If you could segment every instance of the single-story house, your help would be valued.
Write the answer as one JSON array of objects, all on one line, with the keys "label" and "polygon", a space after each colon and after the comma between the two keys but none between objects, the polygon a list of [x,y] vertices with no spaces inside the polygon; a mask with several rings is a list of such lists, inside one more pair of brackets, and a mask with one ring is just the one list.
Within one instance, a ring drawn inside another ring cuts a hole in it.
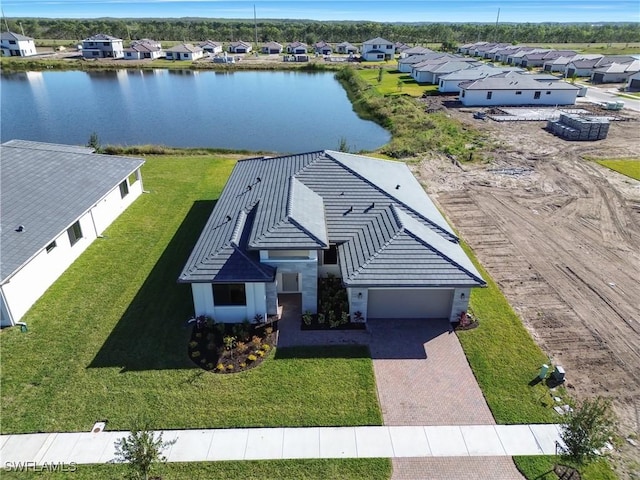
[{"label": "single-story house", "polygon": [[192,61],[198,60],[204,56],[204,51],[201,47],[190,44],[181,44],[170,48],[166,50],[166,59],[169,60]]},{"label": "single-story house", "polygon": [[569,50],[552,50],[545,52],[529,53],[522,58],[521,67],[543,67],[547,61],[554,60],[561,57],[568,57],[575,56],[577,52]]},{"label": "single-story house", "polygon": [[0,237],[2,248],[0,260],[0,322],[3,327],[15,325],[38,299],[73,262],[143,191],[140,168],[144,162],[142,159],[96,154],[92,148],[16,140],[11,140],[0,145],[0,166],[2,171],[0,194],[2,213],[0,220]]},{"label": "single-story house", "polygon": [[265,44],[261,47],[261,52],[264,54],[279,54],[283,52],[283,45],[273,41],[272,41]]},{"label": "single-story house", "polygon": [[0,34],[0,48],[3,56],[21,56],[23,57],[37,54],[37,52],[33,38],[12,32],[7,31]]},{"label": "single-story house", "polygon": [[82,40],[82,56],[87,59],[102,58],[112,58],[116,59],[125,57],[124,56],[123,40],[106,34],[97,34]]},{"label": "single-story house", "polygon": [[301,54],[299,55],[307,54],[309,48],[307,44],[300,42],[296,41],[296,42],[289,43],[286,48],[287,53],[292,54]]},{"label": "single-story house", "polygon": [[129,48],[124,48],[124,58],[130,60],[134,60],[149,59],[153,60],[164,56],[164,52],[160,43],[153,40],[146,39],[142,40],[137,40],[132,42]]},{"label": "single-story house", "polygon": [[228,49],[230,53],[240,54],[244,54],[248,53],[252,51],[252,46],[250,43],[242,41],[236,41],[230,43]]},{"label": "single-story house", "polygon": [[402,53],[402,52],[411,48],[410,46],[403,42],[396,42],[395,41],[394,46],[395,53]]},{"label": "single-story house", "polygon": [[573,105],[581,88],[560,80],[551,81],[543,80],[538,80],[532,75],[521,73],[510,72],[472,81],[463,82],[459,84],[460,91],[459,99],[464,106],[515,106],[538,105]]},{"label": "single-story house", "polygon": [[216,42],[211,40],[207,40],[198,44],[199,47],[203,49],[203,51],[209,54],[214,55],[219,54],[223,52],[223,44],[220,42]]},{"label": "single-story house", "polygon": [[339,43],[336,47],[337,53],[344,54],[353,54],[358,53],[358,48],[348,42],[341,42],[343,43]]},{"label": "single-story house", "polygon": [[389,60],[393,58],[395,54],[395,48],[393,43],[379,37],[365,41],[362,45],[361,54],[362,59],[366,61],[380,61]]},{"label": "single-story house", "polygon": [[460,89],[459,84],[466,81],[472,81],[512,71],[522,72],[523,70],[518,67],[492,67],[492,66],[483,64],[483,65],[474,67],[467,69],[454,72],[439,77],[438,88],[439,92],[444,93],[459,93]]},{"label": "single-story house", "polygon": [[455,322],[467,310],[471,288],[485,286],[485,281],[461,248],[456,235],[405,164],[333,151],[319,151],[280,157],[262,157],[238,161],[177,281],[191,285],[195,314],[211,316],[218,322],[235,322],[278,314],[280,294],[300,295],[302,311],[318,312],[318,278],[332,274],[339,277],[347,291],[351,318],[445,318]]},{"label": "single-story house", "polygon": [[636,72],[629,76],[626,83],[625,90],[635,92],[640,91],[640,72]]},{"label": "single-story house", "polygon": [[420,55],[424,54],[435,53],[434,51],[426,47],[418,46],[413,46],[415,47],[408,48],[401,50],[400,51],[400,58],[404,58],[409,57],[415,55]]},{"label": "single-story house", "polygon": [[[411,73],[413,66],[425,62],[440,63],[444,63],[448,61],[465,58],[450,54],[437,52],[436,52],[428,53],[399,58],[397,62],[398,66],[398,71],[402,73]],[[467,59],[470,61],[476,61],[472,59]]]},{"label": "single-story house", "polygon": [[322,55],[331,55],[333,51],[333,47],[331,45],[324,41],[318,41],[320,42],[316,42],[313,46],[315,54]]},{"label": "single-story house", "polygon": [[447,62],[434,64],[429,63],[416,65],[412,70],[411,77],[419,83],[423,83],[438,84],[441,76],[454,72],[471,68],[480,65],[480,62],[448,61]]},{"label": "single-story house", "polygon": [[479,56],[484,59],[493,59],[495,52],[501,49],[508,47],[513,45],[506,43],[498,43],[494,44],[489,44],[482,46],[476,47],[475,52],[475,56]]},{"label": "single-story house", "polygon": [[626,83],[628,79],[631,75],[640,71],[640,60],[636,60],[626,63],[613,63],[610,65],[593,69],[591,76],[591,82],[595,84],[602,83]]},{"label": "single-story house", "polygon": [[507,63],[507,59],[509,55],[514,54],[518,52],[524,48],[527,48],[520,45],[512,45],[507,47],[494,49],[496,50],[492,52],[492,58],[491,58],[494,62]]},{"label": "single-story house", "polygon": [[489,43],[484,41],[482,42],[478,42],[468,43],[458,47],[458,53],[464,54],[465,55],[469,55],[473,51],[475,51],[475,48]]},{"label": "single-story house", "polygon": [[635,57],[622,55],[618,56],[601,56],[593,57],[581,56],[581,58],[574,61],[567,65],[565,72],[565,75],[568,79],[574,76],[581,77],[591,77],[591,76],[595,69],[601,69],[609,66],[615,63],[624,64],[637,60]]}]

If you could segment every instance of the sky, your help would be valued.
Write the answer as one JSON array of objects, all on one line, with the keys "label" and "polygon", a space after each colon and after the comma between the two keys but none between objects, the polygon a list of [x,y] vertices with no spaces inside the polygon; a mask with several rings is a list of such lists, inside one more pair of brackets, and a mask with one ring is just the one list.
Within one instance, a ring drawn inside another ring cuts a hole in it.
[{"label": "sky", "polygon": [[199,17],[252,19],[254,4],[258,18],[329,20],[366,20],[382,22],[495,22],[500,8],[500,22],[586,22],[591,23],[640,21],[640,0],[632,0],[421,0],[357,0],[337,1],[315,0],[275,1],[265,0],[235,1],[187,0],[0,0],[4,14],[9,17],[88,18],[104,17],[133,18]]}]

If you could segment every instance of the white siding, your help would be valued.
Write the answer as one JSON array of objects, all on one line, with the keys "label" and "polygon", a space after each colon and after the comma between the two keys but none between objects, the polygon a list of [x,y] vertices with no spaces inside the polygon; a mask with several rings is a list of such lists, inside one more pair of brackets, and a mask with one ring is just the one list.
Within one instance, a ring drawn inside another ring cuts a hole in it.
[{"label": "white siding", "polygon": [[212,284],[208,283],[191,283],[195,314],[196,316],[205,315],[213,318],[216,322],[229,323],[238,323],[248,319],[251,323],[256,315],[262,315],[265,319],[267,314],[266,299],[266,285],[263,283],[245,283],[246,305],[242,306],[217,306],[214,302]]},{"label": "white siding", "polygon": [[[138,180],[129,189],[129,194],[122,200],[120,196],[119,186],[117,186],[90,210],[79,219],[82,232],[82,237],[71,247],[67,231],[62,232],[55,240],[56,246],[50,252],[46,252],[46,246],[1,286],[9,311],[14,322],[19,321],[28,310],[55,281],[80,255],[142,192],[142,181]],[[54,241],[53,239],[47,245]]]},{"label": "white siding", "polygon": [[534,98],[535,90],[520,90],[521,94],[516,94],[517,90],[495,90],[491,91],[491,98],[487,99],[488,90],[460,90],[459,99],[464,106],[484,106],[507,105],[517,106],[522,105],[574,105],[577,95],[579,89],[563,90],[549,90],[547,86],[541,85],[539,90],[540,94],[539,100]]}]

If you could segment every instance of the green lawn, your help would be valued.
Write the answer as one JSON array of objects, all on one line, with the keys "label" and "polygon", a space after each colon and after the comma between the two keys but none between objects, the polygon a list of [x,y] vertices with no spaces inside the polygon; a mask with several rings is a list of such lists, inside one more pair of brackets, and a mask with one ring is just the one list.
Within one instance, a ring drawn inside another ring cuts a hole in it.
[{"label": "green lawn", "polygon": [[426,91],[433,92],[437,91],[437,85],[419,84],[407,73],[402,73],[395,69],[391,69],[387,68],[383,69],[382,80],[378,82],[379,68],[366,68],[357,70],[358,75],[369,84],[373,86],[377,92],[383,95],[408,95],[414,97],[421,97]]},{"label": "green lawn", "polygon": [[[288,479],[305,480],[360,480],[364,479],[375,480],[387,480],[391,474],[391,463],[388,459],[372,458],[370,459],[323,459],[283,460],[192,463],[175,463],[160,465],[154,468],[152,473],[171,480],[229,480],[233,479],[252,480]],[[128,469],[125,465],[79,465],[74,473],[20,473],[3,471],[2,479],[32,478],[56,480],[70,478],[77,480],[125,479]]]},{"label": "green lawn", "polygon": [[[558,480],[558,476],[552,471],[555,464],[571,465],[571,463],[564,459],[552,456],[517,456],[513,458],[517,467],[528,480]],[[579,468],[582,480],[615,480],[618,478],[606,460],[599,460],[580,467]]]},{"label": "green lawn", "polygon": [[548,359],[536,344],[495,283],[473,256],[471,249],[461,242],[464,249],[471,257],[488,284],[485,289],[474,289],[471,296],[471,308],[474,314],[481,321],[479,327],[472,330],[459,332],[458,336],[473,371],[497,423],[502,424],[535,423],[554,423],[560,421],[559,416],[552,410],[553,402],[548,388],[541,383],[532,386],[528,385],[536,376],[542,363],[548,363]]},{"label": "green lawn", "polygon": [[598,160],[597,163],[636,180],[640,180],[640,159],[630,159],[623,158],[619,159],[614,159]]},{"label": "green lawn", "polygon": [[29,325],[27,334],[15,328],[2,331],[0,339],[2,349],[1,402],[2,433],[64,431],[88,431],[95,421],[108,418],[110,430],[128,429],[134,416],[142,412],[151,416],[152,428],[199,428],[261,426],[360,425],[381,424],[370,355],[367,348],[280,349],[258,368],[234,375],[215,375],[194,367],[187,357],[188,329],[183,325],[192,314],[192,300],[189,286],[176,284],[176,279],[235,162],[211,156],[190,157],[148,157],[143,170],[144,186],[151,192],[142,196],[65,272],[23,319]]}]

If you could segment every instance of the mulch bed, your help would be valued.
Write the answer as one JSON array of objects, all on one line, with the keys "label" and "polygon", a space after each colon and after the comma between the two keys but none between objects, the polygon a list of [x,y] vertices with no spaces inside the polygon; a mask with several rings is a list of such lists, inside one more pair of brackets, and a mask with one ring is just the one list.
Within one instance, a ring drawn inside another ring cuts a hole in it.
[{"label": "mulch bed", "polygon": [[188,346],[188,355],[195,365],[205,370],[215,373],[225,374],[241,372],[258,366],[266,359],[275,346],[277,335],[277,321],[272,323],[252,324],[229,324],[223,323],[213,324],[209,322],[196,322],[193,327]]}]

